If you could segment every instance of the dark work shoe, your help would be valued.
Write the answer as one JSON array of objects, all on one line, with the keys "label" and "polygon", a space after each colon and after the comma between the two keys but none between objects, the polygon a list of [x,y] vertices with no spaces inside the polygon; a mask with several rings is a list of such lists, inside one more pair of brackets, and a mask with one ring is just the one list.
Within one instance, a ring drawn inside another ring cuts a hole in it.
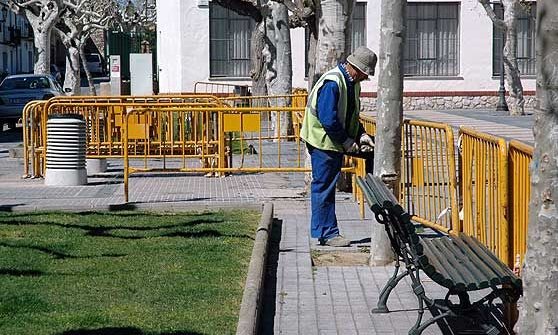
[{"label": "dark work shoe", "polygon": [[335,247],[347,247],[351,245],[350,240],[347,239],[340,235],[335,236],[335,237],[325,240],[324,244],[328,246]]}]

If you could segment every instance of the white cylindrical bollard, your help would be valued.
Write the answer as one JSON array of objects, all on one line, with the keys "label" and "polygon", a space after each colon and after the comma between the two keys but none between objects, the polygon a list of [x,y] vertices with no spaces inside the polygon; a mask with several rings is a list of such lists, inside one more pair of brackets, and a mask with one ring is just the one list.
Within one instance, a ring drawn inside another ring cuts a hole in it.
[{"label": "white cylindrical bollard", "polygon": [[59,115],[51,116],[47,122],[47,138],[46,161],[45,186],[74,186],[87,184],[86,158],[86,138],[85,123],[80,115],[70,114]]}]

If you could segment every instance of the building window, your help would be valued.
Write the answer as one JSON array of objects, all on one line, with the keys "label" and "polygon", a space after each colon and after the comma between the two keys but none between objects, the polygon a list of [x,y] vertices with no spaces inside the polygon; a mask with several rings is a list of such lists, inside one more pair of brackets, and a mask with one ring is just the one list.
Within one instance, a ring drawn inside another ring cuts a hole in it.
[{"label": "building window", "polygon": [[250,46],[252,29],[254,25],[253,20],[249,17],[245,16],[241,16],[230,10],[222,7],[214,2],[210,2],[210,73],[211,77],[249,77],[250,65]]},{"label": "building window", "polygon": [[361,46],[366,45],[366,3],[362,2],[361,4],[357,2],[354,7],[353,11],[352,24],[351,49],[351,52],[357,48]]},{"label": "building window", "polygon": [[[360,46],[366,45],[366,2],[357,2],[353,8],[352,25],[351,48],[351,52]],[[309,45],[309,30],[305,28],[305,76],[308,77],[309,65],[308,57]]]},{"label": "building window", "polygon": [[[518,12],[517,29],[517,56],[518,68],[521,75],[536,75],[536,57],[535,50],[536,32],[535,28],[536,16],[536,3],[532,2],[523,3]],[[501,56],[503,45],[503,33],[493,25],[493,75],[499,77],[501,65]],[[503,19],[503,8],[501,4],[495,4],[494,9],[498,18]]]},{"label": "building window", "polygon": [[455,76],[459,74],[459,3],[407,3],[407,37],[404,49],[404,76]]}]

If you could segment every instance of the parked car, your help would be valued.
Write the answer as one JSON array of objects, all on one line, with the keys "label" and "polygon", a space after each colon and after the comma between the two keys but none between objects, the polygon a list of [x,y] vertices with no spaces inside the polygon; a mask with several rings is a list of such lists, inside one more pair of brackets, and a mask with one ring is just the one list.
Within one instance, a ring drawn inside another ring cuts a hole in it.
[{"label": "parked car", "polygon": [[92,75],[101,75],[104,73],[103,68],[102,59],[100,55],[96,54],[92,53],[94,54],[86,54],[85,57],[86,61],[86,65]]},{"label": "parked car", "polygon": [[35,100],[45,100],[63,94],[63,89],[53,76],[48,74],[46,75],[23,74],[21,75],[11,75],[6,77],[0,85],[0,128],[4,123],[8,123],[9,127],[15,127],[16,122],[21,118],[24,106],[30,101]]}]

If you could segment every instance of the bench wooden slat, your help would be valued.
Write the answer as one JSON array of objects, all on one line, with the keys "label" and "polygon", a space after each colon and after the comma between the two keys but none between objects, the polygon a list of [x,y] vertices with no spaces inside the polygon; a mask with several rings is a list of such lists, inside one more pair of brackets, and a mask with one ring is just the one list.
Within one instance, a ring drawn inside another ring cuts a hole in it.
[{"label": "bench wooden slat", "polygon": [[393,195],[382,181],[378,178],[374,178],[372,175],[368,174],[366,177],[366,181],[372,186],[374,186],[374,188],[381,196],[382,200],[381,204],[383,205],[385,201],[388,201],[394,204],[398,204],[398,202],[394,195]]},{"label": "bench wooden slat", "polygon": [[366,181],[364,180],[359,176],[358,178],[357,176],[357,183],[361,188],[373,212],[377,212],[382,210],[380,206],[381,201],[382,200],[378,199],[378,196]]},{"label": "bench wooden slat", "polygon": [[487,248],[479,242],[469,236],[465,234],[460,234],[459,237],[479,255],[488,255],[482,259],[498,276],[503,284],[512,284],[515,286],[521,287],[521,280],[504,264]]},{"label": "bench wooden slat", "polygon": [[452,274],[448,271],[446,266],[441,263],[441,258],[432,256],[436,253],[435,250],[436,248],[432,245],[431,241],[423,240],[422,244],[424,247],[424,254],[420,256],[419,261],[421,262],[421,266],[424,272],[435,281],[441,285],[447,288],[451,288],[455,285],[451,278],[452,278]]},{"label": "bench wooden slat", "polygon": [[468,284],[471,280],[475,280],[468,274],[463,272],[460,266],[455,259],[442,239],[424,239],[420,242],[424,245],[429,245],[429,249],[425,248],[425,254],[428,258],[429,261],[438,261],[442,268],[435,268],[438,272],[442,270],[447,273],[448,278],[453,284],[447,288],[463,291],[469,289]]},{"label": "bench wooden slat", "polygon": [[447,258],[453,259],[457,270],[463,275],[466,282],[467,290],[478,290],[482,286],[488,286],[489,279],[480,272],[472,269],[476,266],[472,261],[470,254],[467,250],[463,250],[456,245],[453,240],[444,237],[440,242],[445,245],[447,253],[445,253]]},{"label": "bench wooden slat", "polygon": [[452,239],[454,243],[468,254],[471,261],[470,267],[475,271],[479,271],[479,278],[484,278],[479,285],[479,289],[484,289],[491,285],[498,285],[500,281],[496,278],[498,275],[491,267],[487,265],[483,258],[487,257],[481,257],[475,250],[471,249],[470,244],[464,243],[462,237]]}]

